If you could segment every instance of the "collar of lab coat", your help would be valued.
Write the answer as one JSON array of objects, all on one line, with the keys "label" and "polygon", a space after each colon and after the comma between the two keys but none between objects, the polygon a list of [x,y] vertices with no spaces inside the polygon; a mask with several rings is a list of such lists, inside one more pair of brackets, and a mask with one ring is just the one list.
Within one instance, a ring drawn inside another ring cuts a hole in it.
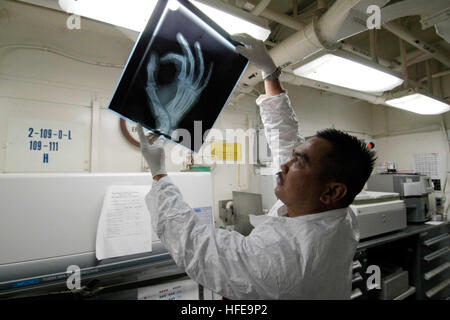
[{"label": "collar of lab coat", "polygon": [[253,215],[249,215],[250,223],[255,227],[260,224],[261,224],[270,219],[293,219],[299,222],[307,222],[319,219],[331,218],[336,217],[345,216],[348,211],[348,207],[331,210],[318,213],[311,214],[290,218],[286,215],[287,213],[287,209],[284,205],[278,209],[279,216],[277,217],[265,215],[258,215],[260,216]]}]

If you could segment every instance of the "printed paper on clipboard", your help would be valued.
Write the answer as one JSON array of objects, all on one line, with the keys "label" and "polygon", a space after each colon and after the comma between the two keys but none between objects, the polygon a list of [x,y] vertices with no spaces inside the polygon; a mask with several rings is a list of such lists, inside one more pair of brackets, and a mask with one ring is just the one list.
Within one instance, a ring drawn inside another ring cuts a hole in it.
[{"label": "printed paper on clipboard", "polygon": [[230,39],[228,34],[189,2],[182,0],[159,0],[157,5],[145,29],[141,34],[129,59],[108,108],[122,117],[133,122],[140,122],[142,126],[156,135],[161,135],[195,152],[199,151],[202,143],[194,143],[194,133],[198,134],[200,126],[202,134],[212,128],[248,64],[248,60],[234,51],[237,43]]}]

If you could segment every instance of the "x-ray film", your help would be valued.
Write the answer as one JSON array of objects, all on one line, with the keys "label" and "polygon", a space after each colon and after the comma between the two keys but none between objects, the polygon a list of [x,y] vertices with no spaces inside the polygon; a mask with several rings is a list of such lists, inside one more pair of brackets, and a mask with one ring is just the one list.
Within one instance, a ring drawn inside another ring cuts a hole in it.
[{"label": "x-ray film", "polygon": [[196,152],[200,149],[207,130],[211,129],[248,64],[248,60],[235,51],[236,43],[230,39],[228,34],[190,3],[184,0],[159,0],[145,29],[141,34],[131,54],[108,108],[123,118],[130,121],[139,123],[156,135],[162,135]]}]

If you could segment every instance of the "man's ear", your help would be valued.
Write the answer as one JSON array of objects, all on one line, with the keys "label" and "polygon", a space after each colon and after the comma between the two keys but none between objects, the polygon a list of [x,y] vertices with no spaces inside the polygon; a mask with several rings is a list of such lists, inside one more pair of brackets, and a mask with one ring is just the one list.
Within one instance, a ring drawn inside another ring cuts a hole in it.
[{"label": "man's ear", "polygon": [[347,189],[346,185],[342,183],[332,182],[333,183],[328,183],[325,190],[322,194],[320,198],[320,201],[324,204],[328,206],[332,205],[339,202],[341,199],[345,197],[347,193]]}]

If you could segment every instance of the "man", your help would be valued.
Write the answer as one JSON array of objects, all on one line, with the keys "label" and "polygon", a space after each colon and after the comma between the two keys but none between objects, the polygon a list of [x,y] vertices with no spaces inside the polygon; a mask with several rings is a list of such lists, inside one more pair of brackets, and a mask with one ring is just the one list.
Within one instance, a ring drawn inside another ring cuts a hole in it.
[{"label": "man", "polygon": [[247,57],[255,65],[261,69],[265,82],[266,95],[257,99],[268,140],[273,152],[283,162],[275,191],[279,200],[266,216],[255,216],[250,220],[255,227],[247,238],[236,232],[231,232],[200,224],[197,216],[183,199],[178,189],[166,175],[164,160],[163,138],[159,138],[154,144],[150,144],[139,126],[142,152],[150,167],[154,180],[152,188],[146,199],[155,231],[178,265],[185,268],[186,273],[195,281],[221,295],[233,299],[349,299],[351,292],[351,266],[359,238],[355,215],[347,207],[362,189],[372,170],[374,161],[373,154],[357,139],[337,130],[330,129],[319,132],[315,137],[302,143],[298,130],[298,122],[287,95],[278,81],[279,72],[262,42],[245,35],[237,35],[233,38],[246,46],[238,46],[237,51]]}]

